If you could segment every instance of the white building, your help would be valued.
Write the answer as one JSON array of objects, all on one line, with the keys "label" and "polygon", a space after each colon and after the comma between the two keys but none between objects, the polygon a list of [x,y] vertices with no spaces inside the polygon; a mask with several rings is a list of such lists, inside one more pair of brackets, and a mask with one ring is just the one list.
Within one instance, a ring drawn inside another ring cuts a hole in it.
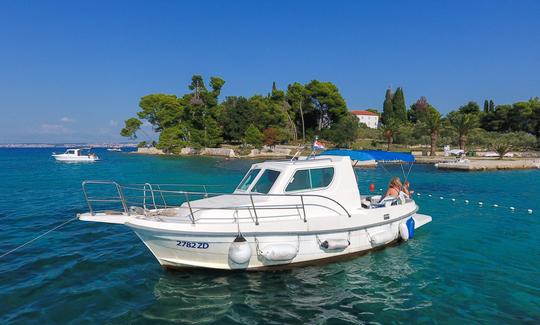
[{"label": "white building", "polygon": [[379,118],[379,116],[375,113],[369,111],[363,110],[354,110],[350,112],[356,116],[358,117],[359,123],[363,123],[369,127],[374,129],[378,128]]}]

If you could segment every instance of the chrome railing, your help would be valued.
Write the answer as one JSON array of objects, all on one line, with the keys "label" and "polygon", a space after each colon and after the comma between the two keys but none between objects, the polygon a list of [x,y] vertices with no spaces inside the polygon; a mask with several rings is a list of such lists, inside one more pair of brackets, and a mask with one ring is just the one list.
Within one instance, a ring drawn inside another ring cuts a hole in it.
[{"label": "chrome railing", "polygon": [[[336,214],[342,214],[352,217],[347,209],[339,202],[326,196],[313,194],[270,194],[248,193],[230,193],[208,192],[209,188],[222,187],[218,185],[168,184],[153,184],[149,183],[139,184],[128,184],[122,185],[113,181],[84,181],[82,185],[83,193],[91,214],[94,215],[99,212],[116,211],[120,208],[124,214],[131,215],[131,210],[141,206],[144,214],[162,209],[177,208],[188,208],[191,223],[196,223],[195,213],[205,210],[234,210],[238,217],[238,211],[247,210],[255,224],[259,226],[259,219],[267,218],[260,214],[266,210],[273,210],[296,209],[298,216],[307,223],[307,216],[306,207],[316,207],[332,211]],[[222,195],[244,197],[249,197],[249,203],[237,206],[193,206],[195,200]],[[254,198],[260,199],[266,197],[298,198],[298,203],[274,204],[258,204]],[[199,188],[200,191],[177,190],[178,188]],[[91,195],[95,189],[94,187],[99,187],[99,196]],[[323,202],[311,203],[305,201],[314,198]],[[163,189],[169,187],[174,187],[174,189]]]}]

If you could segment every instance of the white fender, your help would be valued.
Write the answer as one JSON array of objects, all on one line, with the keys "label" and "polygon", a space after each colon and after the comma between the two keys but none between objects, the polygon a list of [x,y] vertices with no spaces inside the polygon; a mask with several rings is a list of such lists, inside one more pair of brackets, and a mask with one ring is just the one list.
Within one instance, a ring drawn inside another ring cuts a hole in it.
[{"label": "white fender", "polygon": [[370,234],[370,240],[372,244],[372,245],[377,246],[389,243],[390,242],[395,239],[395,235],[391,230],[388,230],[384,231],[378,232],[374,234]]},{"label": "white fender", "polygon": [[237,237],[231,244],[229,248],[229,259],[233,262],[237,264],[243,264],[248,263],[251,257],[251,248],[248,242],[242,237]]},{"label": "white fender", "polygon": [[322,242],[320,246],[324,249],[333,250],[339,250],[347,248],[350,244],[349,240],[345,239],[327,239]]},{"label": "white fender", "polygon": [[288,261],[293,259],[297,254],[298,249],[294,246],[289,244],[272,244],[266,246],[261,250],[261,254],[266,260],[271,261]]},{"label": "white fender", "polygon": [[401,223],[399,226],[399,232],[400,236],[403,241],[407,241],[409,238],[409,233],[408,228],[406,224],[407,223]]}]

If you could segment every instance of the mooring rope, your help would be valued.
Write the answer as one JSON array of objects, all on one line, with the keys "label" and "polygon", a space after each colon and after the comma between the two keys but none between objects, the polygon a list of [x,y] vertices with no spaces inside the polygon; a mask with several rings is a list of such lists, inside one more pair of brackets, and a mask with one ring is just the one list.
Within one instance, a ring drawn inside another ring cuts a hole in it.
[{"label": "mooring rope", "polygon": [[43,237],[53,231],[58,229],[71,222],[79,218],[77,216],[73,218],[68,220],[57,226],[39,235],[28,241],[1,255],[0,254],[0,258],[2,258],[16,251],[33,242]]}]

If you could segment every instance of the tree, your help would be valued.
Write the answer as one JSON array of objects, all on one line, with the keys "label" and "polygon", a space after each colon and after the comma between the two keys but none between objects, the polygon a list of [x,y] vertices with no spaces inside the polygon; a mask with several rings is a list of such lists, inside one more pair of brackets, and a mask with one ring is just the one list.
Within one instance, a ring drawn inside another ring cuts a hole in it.
[{"label": "tree", "polygon": [[304,86],[299,83],[295,82],[287,87],[286,99],[289,105],[291,111],[291,115],[294,117],[296,124],[301,126],[302,134],[302,140],[305,144],[306,130],[304,116],[304,112],[303,108],[305,107],[308,96],[307,91]]},{"label": "tree", "polygon": [[226,141],[240,141],[244,135],[245,130],[249,127],[250,124],[256,123],[257,117],[257,112],[254,107],[250,104],[249,100],[244,97],[231,96],[226,98],[224,102],[220,106],[220,110],[218,114],[218,120],[223,129],[223,136]]},{"label": "tree", "polygon": [[386,139],[387,143],[387,149],[389,152],[392,144],[393,144],[394,138],[399,132],[399,130],[400,126],[398,122],[392,119],[384,123],[381,129],[383,137]]},{"label": "tree", "polygon": [[391,88],[386,89],[385,99],[383,105],[382,122],[389,121],[393,118],[393,104],[392,102],[393,96]]},{"label": "tree", "polygon": [[499,159],[503,159],[506,154],[512,150],[522,150],[532,148],[537,144],[537,140],[533,135],[523,132],[514,132],[510,133],[492,133],[490,137],[490,148],[495,151],[499,155]]},{"label": "tree", "polygon": [[459,111],[452,111],[447,116],[450,126],[455,130],[458,135],[458,141],[460,149],[464,150],[467,136],[472,130],[478,127],[478,116],[473,113],[466,113]]},{"label": "tree", "polygon": [[182,116],[184,112],[184,109],[177,97],[175,95],[161,94],[151,94],[141,98],[138,106],[142,109],[136,115],[141,119],[145,119],[153,126],[154,130],[159,131],[163,130],[165,128],[173,126],[182,120]]},{"label": "tree", "polygon": [[493,100],[490,100],[489,103],[489,112],[493,112],[495,110],[495,106]]},{"label": "tree", "polygon": [[125,121],[125,127],[121,130],[120,134],[124,137],[128,137],[131,139],[136,139],[137,137],[136,133],[140,128],[142,126],[142,122],[138,119],[136,118],[131,118]]},{"label": "tree", "polygon": [[260,131],[255,125],[251,124],[247,129],[245,132],[244,137],[244,141],[245,143],[253,146],[254,147],[258,148],[262,147],[262,145],[264,137],[262,133]]},{"label": "tree", "polygon": [[270,146],[274,146],[279,140],[279,130],[273,127],[269,127],[263,131],[263,137],[264,137],[263,141],[265,145]]},{"label": "tree", "polygon": [[177,153],[180,149],[186,145],[184,129],[183,131],[178,125],[174,127],[169,127],[162,130],[159,137],[159,140],[157,144],[157,148],[169,153]]},{"label": "tree", "polygon": [[487,99],[484,101],[484,113],[488,113],[489,111],[489,103]]},{"label": "tree", "polygon": [[406,122],[407,120],[407,111],[404,98],[403,89],[400,87],[398,87],[394,95],[392,100],[393,108],[393,118],[400,122]]},{"label": "tree", "polygon": [[460,107],[459,106],[458,112],[465,114],[470,114],[479,115],[480,113],[480,107],[477,103],[473,101],[469,101],[467,104]]},{"label": "tree", "polygon": [[348,114],[348,115],[342,118],[339,122],[332,124],[332,126],[323,133],[324,137],[334,143],[336,146],[341,147],[349,148],[356,139],[357,137],[359,125],[358,118],[351,113]]},{"label": "tree", "polygon": [[336,86],[330,82],[322,82],[317,80],[313,80],[304,86],[308,93],[310,100],[309,104],[310,108],[305,115],[306,127],[311,126],[316,127],[318,131],[330,127],[332,123],[337,122],[343,117],[344,117],[350,112],[347,108],[346,103]]},{"label": "tree", "polygon": [[408,113],[408,118],[410,122],[415,123],[420,120],[424,118],[428,108],[429,104],[426,97],[422,96],[412,105],[411,105],[410,109]]},{"label": "tree", "polygon": [[435,108],[429,105],[427,109],[425,114],[420,122],[421,122],[424,128],[426,129],[430,136],[430,155],[433,156],[435,155],[436,146],[440,130],[442,127],[441,115]]}]

